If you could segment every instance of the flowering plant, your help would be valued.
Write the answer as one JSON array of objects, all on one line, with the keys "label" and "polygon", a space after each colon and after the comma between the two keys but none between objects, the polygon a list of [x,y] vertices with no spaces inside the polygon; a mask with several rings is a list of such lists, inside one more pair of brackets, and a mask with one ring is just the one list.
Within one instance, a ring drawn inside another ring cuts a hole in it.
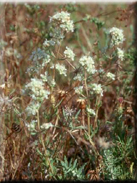
[{"label": "flowering plant", "polygon": [[[132,176],[131,170],[133,165],[133,140],[131,136],[133,128],[131,127],[132,119],[130,123],[125,114],[129,113],[132,114],[130,98],[132,91],[132,87],[130,86],[133,70],[134,50],[130,48],[126,28],[122,28],[117,25],[113,26],[109,23],[102,22],[102,17],[92,17],[90,13],[79,19],[85,12],[81,15],[76,13],[84,11],[81,9],[77,12],[78,5],[64,5],[61,10],[55,12],[41,10],[40,6],[36,5],[32,6],[25,4],[27,17],[39,18],[36,24],[31,24],[29,28],[23,28],[26,32],[27,36],[32,38],[27,44],[19,40],[20,49],[11,48],[6,42],[0,41],[2,52],[4,55],[4,61],[6,73],[4,77],[5,83],[0,86],[3,93],[0,97],[0,110],[2,114],[5,112],[6,135],[15,139],[7,138],[6,150],[9,152],[6,155],[6,164],[11,163],[9,174],[14,178],[24,176],[28,178],[35,178],[34,172],[36,172],[36,178],[60,180],[64,179],[69,180],[93,180],[94,178],[108,180],[127,178]],[[23,49],[31,52],[28,54],[21,53]],[[15,121],[18,125],[12,125]],[[14,29],[13,25],[10,29]],[[11,148],[8,144],[12,144]],[[42,17],[40,16],[42,11]]]}]

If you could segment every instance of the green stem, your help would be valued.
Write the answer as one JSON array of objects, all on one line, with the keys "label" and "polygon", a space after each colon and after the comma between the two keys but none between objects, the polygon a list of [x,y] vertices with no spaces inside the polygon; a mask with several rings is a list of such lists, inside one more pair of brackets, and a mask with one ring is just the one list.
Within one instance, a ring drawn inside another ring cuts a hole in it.
[{"label": "green stem", "polygon": [[101,99],[101,95],[97,98],[96,105],[96,114],[94,122],[94,128],[98,127],[97,126],[97,122],[99,109],[100,108],[99,105]]},{"label": "green stem", "polygon": [[[46,165],[48,165],[52,173],[53,175],[54,173],[54,172],[51,165],[49,157],[47,153],[47,152],[44,141],[42,133],[40,133],[40,138],[45,154],[46,159],[47,157],[46,161]],[[39,111],[37,113],[38,129],[40,132],[40,124]]]},{"label": "green stem", "polygon": [[88,131],[89,137],[91,132],[90,129],[90,115],[88,113]]}]

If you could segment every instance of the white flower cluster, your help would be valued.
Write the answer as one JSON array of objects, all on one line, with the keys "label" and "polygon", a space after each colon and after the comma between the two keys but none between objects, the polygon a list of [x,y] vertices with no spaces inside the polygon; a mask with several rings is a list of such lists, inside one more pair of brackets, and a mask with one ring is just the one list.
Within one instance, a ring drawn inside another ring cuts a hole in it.
[{"label": "white flower cluster", "polygon": [[43,46],[47,47],[52,46],[54,46],[56,42],[55,41],[51,39],[52,40],[48,40],[46,39],[43,44]]},{"label": "white flower cluster", "polygon": [[78,86],[80,87],[76,87],[74,88],[75,92],[75,93],[80,94],[83,92],[83,86]]},{"label": "white flower cluster", "polygon": [[36,115],[40,107],[40,103],[32,101],[28,106],[27,105],[26,111],[29,116],[34,115]]},{"label": "white flower cluster", "polygon": [[102,97],[103,95],[103,90],[101,84],[99,84],[93,83],[95,84],[91,84],[92,90],[93,90],[95,94],[101,94]]},{"label": "white flower cluster", "polygon": [[40,74],[41,77],[43,82],[47,82],[48,80],[48,75],[47,70],[44,74]]},{"label": "white flower cluster", "polygon": [[108,72],[106,76],[110,79],[113,80],[115,80],[115,75],[112,73]]},{"label": "white flower cluster", "polygon": [[43,57],[42,63],[42,67],[46,66],[44,65],[50,62],[51,60],[49,55],[45,55],[47,56],[44,58]]},{"label": "white flower cluster", "polygon": [[37,100],[35,101],[40,101],[40,102],[44,100],[44,99],[48,99],[48,94],[49,96],[50,92],[44,89],[44,84],[41,80],[36,78],[32,78],[30,84],[29,82],[26,86],[26,88],[31,90],[32,93],[31,94],[32,99]]},{"label": "white flower cluster", "polygon": [[43,82],[47,82],[51,87],[55,87],[56,83],[54,79],[50,76],[48,76],[48,72],[46,71],[44,74],[40,74],[41,77]]},{"label": "white flower cluster", "polygon": [[32,131],[36,131],[35,128],[37,121],[38,120],[32,120],[30,124],[25,123],[27,124],[24,125],[28,128],[28,130],[32,132]]},{"label": "white flower cluster", "polygon": [[58,63],[58,64],[55,65],[55,67],[59,72],[61,75],[67,76],[67,70],[64,65],[62,65]]},{"label": "white flower cluster", "polygon": [[50,128],[51,127],[53,127],[53,124],[51,123],[44,123],[39,127],[42,129],[46,130]]},{"label": "white flower cluster", "polygon": [[109,32],[111,36],[111,46],[116,46],[120,44],[121,42],[122,44],[125,39],[123,34],[123,30],[115,27],[114,27],[110,29]]},{"label": "white flower cluster", "polygon": [[87,71],[88,72],[92,74],[94,74],[96,71],[94,63],[94,59],[93,61],[92,57],[88,56],[82,56],[79,61],[79,63],[83,66],[84,66]]},{"label": "white flower cluster", "polygon": [[82,75],[81,74],[77,74],[73,79],[75,80],[82,81]]},{"label": "white flower cluster", "polygon": [[119,48],[117,48],[117,52],[118,60],[119,58],[122,62],[124,59],[124,51]]},{"label": "white flower cluster", "polygon": [[90,115],[95,116],[96,114],[94,110],[90,108],[87,108],[87,111]]},{"label": "white flower cluster", "polygon": [[66,50],[64,52],[65,57],[71,59],[73,62],[74,60],[75,54],[74,53],[70,48],[66,47]]},{"label": "white flower cluster", "polygon": [[56,83],[54,79],[53,78],[50,82],[50,86],[53,87],[55,87]]},{"label": "white flower cluster", "polygon": [[50,20],[51,22],[56,21],[60,23],[60,28],[65,31],[67,32],[71,32],[69,31],[73,32],[74,30],[74,24],[72,20],[70,20],[70,13],[63,11],[59,12],[61,13],[56,13],[54,16],[50,17]]}]

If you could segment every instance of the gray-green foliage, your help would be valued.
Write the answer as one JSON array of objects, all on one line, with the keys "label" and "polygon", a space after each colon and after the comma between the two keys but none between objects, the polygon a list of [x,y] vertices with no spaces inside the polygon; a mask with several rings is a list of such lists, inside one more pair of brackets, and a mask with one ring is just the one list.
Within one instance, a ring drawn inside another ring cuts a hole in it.
[{"label": "gray-green foliage", "polygon": [[67,159],[65,155],[64,160],[65,161],[61,161],[62,168],[63,172],[63,179],[68,180],[72,180],[70,179],[77,180],[81,180],[85,179],[85,177],[84,168],[86,164],[82,165],[79,169],[78,167],[78,163],[76,158],[74,162],[73,163],[72,158],[69,163]]},{"label": "gray-green foliage", "polygon": [[126,140],[128,141],[125,142],[118,137],[117,136],[118,140],[116,140],[114,145],[110,148],[103,151],[103,159],[105,167],[104,173],[105,175],[105,179],[110,180],[116,180],[120,179],[123,180],[128,179],[132,179],[132,175],[130,171],[129,170],[131,165],[129,162],[131,161],[132,153],[133,144],[132,139],[131,137]]}]

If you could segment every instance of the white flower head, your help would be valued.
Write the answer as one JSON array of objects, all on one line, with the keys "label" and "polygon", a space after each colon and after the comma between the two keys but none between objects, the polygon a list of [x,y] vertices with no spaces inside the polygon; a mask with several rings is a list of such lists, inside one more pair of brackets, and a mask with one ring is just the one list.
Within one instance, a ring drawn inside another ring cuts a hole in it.
[{"label": "white flower head", "polygon": [[87,108],[87,111],[90,115],[95,116],[96,114],[94,110],[90,108]]},{"label": "white flower head", "polygon": [[109,32],[111,36],[111,46],[117,46],[122,43],[123,43],[123,42],[125,39],[123,34],[123,30],[115,27],[114,27],[110,29]]},{"label": "white flower head", "polygon": [[58,64],[56,64],[55,67],[59,72],[61,75],[67,76],[67,70],[64,65]]},{"label": "white flower head", "polygon": [[119,58],[122,62],[124,59],[124,51],[119,48],[117,48],[117,52],[118,60]]},{"label": "white flower head", "polygon": [[82,81],[82,75],[78,73],[73,79],[75,80]]},{"label": "white flower head", "polygon": [[115,75],[112,73],[108,72],[106,76],[110,79],[113,80],[115,80]]},{"label": "white flower head", "polygon": [[54,46],[56,42],[53,40],[52,39],[48,40],[46,39],[43,44],[43,46],[47,47],[52,46]]},{"label": "white flower head", "polygon": [[43,46],[48,47],[50,46],[50,41],[49,41],[46,39],[43,44]]},{"label": "white flower head", "polygon": [[35,131],[35,127],[36,127],[37,120],[32,120],[31,123],[28,124],[27,122],[25,125],[28,129],[28,130],[32,132],[33,131]]},{"label": "white flower head", "polygon": [[94,63],[94,59],[93,61],[92,57],[88,56],[82,56],[79,61],[79,63],[83,66],[84,66],[88,73],[94,74],[96,71]]},{"label": "white flower head", "polygon": [[32,101],[34,102],[32,102],[27,106],[26,111],[28,115],[28,116],[35,115],[36,115],[40,107],[40,103],[36,102]]},{"label": "white flower head", "polygon": [[43,82],[47,82],[48,80],[48,72],[46,70],[43,76],[43,74],[40,74],[41,77]]},{"label": "white flower head", "polygon": [[91,85],[92,89],[93,90],[95,94],[101,94],[102,97],[103,95],[103,90],[101,84],[97,84],[95,83]]},{"label": "white flower head", "polygon": [[32,78],[30,84],[29,82],[26,86],[26,88],[31,90],[31,94],[30,94],[32,98],[33,99],[37,101],[43,101],[44,99],[48,99],[48,94],[49,96],[50,92],[44,89],[44,82],[43,84],[42,80],[36,78]]},{"label": "white flower head", "polygon": [[43,58],[42,67],[43,67],[48,63],[51,61],[49,54],[48,56],[47,54],[45,58]]},{"label": "white flower head", "polygon": [[83,86],[78,86],[80,87],[76,87],[74,88],[75,92],[75,93],[80,94],[83,92]]},{"label": "white flower head", "polygon": [[70,20],[70,13],[69,13],[65,11],[61,11],[61,12],[56,13],[54,16],[50,17],[50,22],[56,21],[60,23],[60,28],[65,31],[67,32],[71,32],[69,31],[73,32],[74,30],[74,24],[72,20]]},{"label": "white flower head", "polygon": [[64,52],[65,57],[71,59],[73,62],[74,60],[75,54],[74,53],[70,48],[66,47],[66,50]]},{"label": "white flower head", "polygon": [[55,126],[51,123],[44,123],[39,127],[42,129],[46,129],[44,130],[50,129],[48,128]]},{"label": "white flower head", "polygon": [[50,82],[50,86],[53,87],[55,87],[56,83],[54,79],[53,78]]}]

